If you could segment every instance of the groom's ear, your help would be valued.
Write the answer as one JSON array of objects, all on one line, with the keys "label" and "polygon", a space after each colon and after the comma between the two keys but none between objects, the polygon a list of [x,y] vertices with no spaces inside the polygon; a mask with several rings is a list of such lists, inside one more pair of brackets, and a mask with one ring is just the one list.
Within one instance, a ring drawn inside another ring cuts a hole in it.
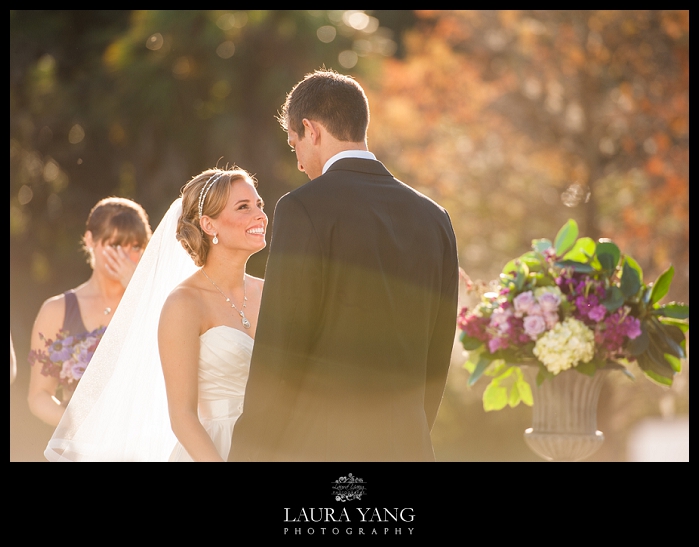
[{"label": "groom's ear", "polygon": [[319,143],[320,138],[320,134],[322,126],[317,122],[304,118],[302,122],[304,126],[305,137],[307,137],[310,139],[311,143],[315,145]]}]

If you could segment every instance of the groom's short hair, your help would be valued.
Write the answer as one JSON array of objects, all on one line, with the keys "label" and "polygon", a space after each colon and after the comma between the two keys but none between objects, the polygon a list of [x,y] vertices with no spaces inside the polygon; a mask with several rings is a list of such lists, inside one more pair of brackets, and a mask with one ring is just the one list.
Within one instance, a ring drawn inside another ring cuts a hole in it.
[{"label": "groom's short hair", "polygon": [[305,118],[319,122],[338,140],[348,142],[361,142],[365,140],[370,116],[368,100],[362,87],[354,78],[339,73],[331,69],[323,68],[307,74],[288,94],[277,119],[285,131],[293,130],[302,138],[305,132],[302,120]]}]

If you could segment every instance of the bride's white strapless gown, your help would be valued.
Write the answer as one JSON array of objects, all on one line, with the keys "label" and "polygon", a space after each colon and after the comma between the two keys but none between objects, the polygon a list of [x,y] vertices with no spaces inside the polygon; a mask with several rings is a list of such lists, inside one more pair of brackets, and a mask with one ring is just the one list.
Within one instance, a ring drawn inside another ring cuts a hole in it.
[{"label": "bride's white strapless gown", "polygon": [[[200,349],[198,379],[199,383],[199,419],[213,441],[221,457],[226,460],[230,450],[232,433],[236,421],[242,412],[245,389],[248,377],[253,344],[253,339],[244,332],[235,328],[223,325],[210,329],[200,336]],[[172,462],[189,462],[193,461],[182,445],[178,443],[168,459]]]}]

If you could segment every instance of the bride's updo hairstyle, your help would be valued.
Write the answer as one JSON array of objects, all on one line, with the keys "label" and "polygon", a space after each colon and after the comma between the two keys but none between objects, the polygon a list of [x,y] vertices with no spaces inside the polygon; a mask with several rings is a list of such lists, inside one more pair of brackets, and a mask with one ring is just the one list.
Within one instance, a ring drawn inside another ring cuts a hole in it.
[{"label": "bride's updo hairstyle", "polygon": [[257,188],[257,182],[253,176],[243,169],[235,167],[229,170],[209,169],[192,178],[183,188],[181,192],[182,202],[182,214],[178,222],[176,235],[177,239],[192,258],[197,266],[203,266],[206,262],[209,250],[212,244],[211,237],[203,232],[200,225],[200,216],[207,216],[214,219],[218,217],[225,207],[228,200],[232,183],[241,179]]}]

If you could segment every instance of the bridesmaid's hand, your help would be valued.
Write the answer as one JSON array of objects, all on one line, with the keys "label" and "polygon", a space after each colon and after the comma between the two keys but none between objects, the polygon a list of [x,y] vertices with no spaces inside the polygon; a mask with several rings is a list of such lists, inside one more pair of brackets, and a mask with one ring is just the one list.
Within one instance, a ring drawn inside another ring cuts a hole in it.
[{"label": "bridesmaid's hand", "polygon": [[137,261],[133,261],[121,246],[112,247],[106,245],[103,251],[105,258],[105,265],[109,274],[120,281],[123,287],[126,288],[132,277],[137,265]]}]

